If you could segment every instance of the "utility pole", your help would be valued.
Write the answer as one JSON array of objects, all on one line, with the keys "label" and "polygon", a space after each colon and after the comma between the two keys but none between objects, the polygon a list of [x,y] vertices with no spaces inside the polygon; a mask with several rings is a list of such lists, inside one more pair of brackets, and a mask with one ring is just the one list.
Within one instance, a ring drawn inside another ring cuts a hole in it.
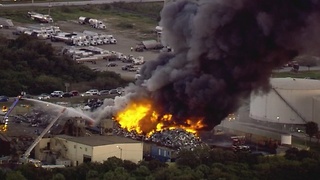
[{"label": "utility pole", "polygon": [[122,161],[122,151],[123,149],[121,147],[117,146],[117,147],[120,151],[120,158]]}]

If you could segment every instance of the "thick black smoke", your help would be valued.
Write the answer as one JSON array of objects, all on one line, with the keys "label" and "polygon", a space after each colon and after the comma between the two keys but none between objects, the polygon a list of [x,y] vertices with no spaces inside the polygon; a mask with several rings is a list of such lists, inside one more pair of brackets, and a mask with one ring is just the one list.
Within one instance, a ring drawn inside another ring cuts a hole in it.
[{"label": "thick black smoke", "polygon": [[[252,92],[262,91],[267,92],[270,87],[269,78],[273,69],[284,64],[299,54],[315,47],[319,43],[314,40],[305,38],[317,38],[314,29],[319,21],[319,0],[200,0],[196,2],[179,0],[166,4],[161,13],[161,20],[160,24],[163,28],[163,42],[175,49],[173,54],[162,54],[154,61],[147,62],[141,70],[141,76],[135,85],[128,88],[130,100],[138,99],[142,96],[152,100],[156,106],[158,113],[172,113],[177,122],[184,122],[185,118],[196,117],[204,117],[205,123],[209,129],[220,123],[227,115],[236,111],[241,104],[242,100],[248,98]],[[310,40],[314,43],[306,43]]]}]

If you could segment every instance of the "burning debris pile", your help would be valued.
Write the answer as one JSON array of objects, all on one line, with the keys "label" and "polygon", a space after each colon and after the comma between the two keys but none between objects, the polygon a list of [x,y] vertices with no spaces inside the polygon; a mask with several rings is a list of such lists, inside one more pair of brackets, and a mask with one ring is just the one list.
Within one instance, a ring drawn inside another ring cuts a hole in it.
[{"label": "burning debris pile", "polygon": [[188,132],[183,129],[165,129],[154,133],[149,136],[145,136],[140,134],[133,130],[129,132],[125,129],[121,128],[119,124],[118,125],[114,130],[114,134],[117,135],[127,137],[129,138],[147,142],[152,142],[162,146],[164,146],[178,150],[185,149],[189,149],[191,150],[197,147],[201,146],[205,146],[206,144],[202,142],[200,138],[196,135],[190,132]]},{"label": "burning debris pile", "polygon": [[192,150],[197,147],[206,145],[200,140],[200,139],[192,133],[186,131],[182,129],[175,129],[171,130],[169,129],[165,129],[165,130],[152,134],[150,138],[146,139],[149,140],[158,144],[169,147],[174,148],[179,150],[184,149],[188,149]]},{"label": "burning debris pile", "polygon": [[141,69],[139,79],[125,89],[126,95],[122,97],[117,97],[114,101],[108,100],[94,115],[98,119],[114,116],[121,126],[129,131],[134,130],[139,133],[148,135],[160,130],[174,128],[196,131],[200,129],[210,129],[219,124],[226,117],[237,110],[240,106],[243,100],[249,97],[251,93],[266,92],[270,89],[269,78],[274,68],[281,66],[299,54],[315,52],[319,44],[317,36],[318,29],[320,1],[316,0],[223,0],[200,0],[196,2],[180,0],[166,4],[161,13],[161,20],[160,24],[163,28],[163,45],[168,45],[174,49],[174,53],[162,53],[156,60],[147,62]]}]

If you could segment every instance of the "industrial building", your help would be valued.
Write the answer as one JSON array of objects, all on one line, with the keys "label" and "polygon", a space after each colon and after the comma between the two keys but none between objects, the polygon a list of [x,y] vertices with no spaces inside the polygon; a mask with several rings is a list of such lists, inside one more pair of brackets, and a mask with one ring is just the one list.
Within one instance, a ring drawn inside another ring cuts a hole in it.
[{"label": "industrial building", "polygon": [[296,125],[301,125],[307,123],[305,122],[313,121],[320,124],[320,81],[318,80],[307,79],[287,78],[272,78],[270,81],[272,87],[270,91],[266,94],[255,94],[251,96],[250,108],[250,112],[249,116],[253,119],[267,122],[283,124]]},{"label": "industrial building", "polygon": [[68,166],[76,166],[81,164],[84,162],[102,162],[113,156],[117,157],[123,160],[128,160],[137,163],[142,160],[143,156],[143,142],[133,140],[128,138],[117,136],[102,136],[98,135],[77,137],[73,136],[63,135],[58,135],[51,138],[45,138],[41,140],[35,148],[35,158],[41,161],[45,161],[50,162],[54,164],[58,164]]},{"label": "industrial building", "polygon": [[173,149],[167,147],[155,145],[152,145],[151,148],[151,157],[160,161],[165,162],[174,162],[177,156],[177,151]]}]

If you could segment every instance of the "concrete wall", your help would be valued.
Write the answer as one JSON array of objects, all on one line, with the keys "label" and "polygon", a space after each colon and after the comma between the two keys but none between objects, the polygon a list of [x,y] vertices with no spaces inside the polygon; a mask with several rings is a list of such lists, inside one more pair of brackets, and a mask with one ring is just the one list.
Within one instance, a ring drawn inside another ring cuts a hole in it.
[{"label": "concrete wall", "polygon": [[137,163],[142,160],[143,156],[143,144],[142,142],[140,143],[130,143],[120,144],[116,144],[101,146],[97,146],[93,147],[93,156],[92,161],[101,162],[102,162],[113,156],[117,157],[123,160],[128,160]]},{"label": "concrete wall", "polygon": [[52,141],[51,149],[56,152],[60,152],[62,157],[68,159],[69,159],[72,161],[72,165],[75,166],[79,165],[79,164],[83,163],[83,160],[84,156],[93,158],[92,157],[92,152],[93,148],[90,146],[82,144],[77,143],[60,138],[53,138]]}]

